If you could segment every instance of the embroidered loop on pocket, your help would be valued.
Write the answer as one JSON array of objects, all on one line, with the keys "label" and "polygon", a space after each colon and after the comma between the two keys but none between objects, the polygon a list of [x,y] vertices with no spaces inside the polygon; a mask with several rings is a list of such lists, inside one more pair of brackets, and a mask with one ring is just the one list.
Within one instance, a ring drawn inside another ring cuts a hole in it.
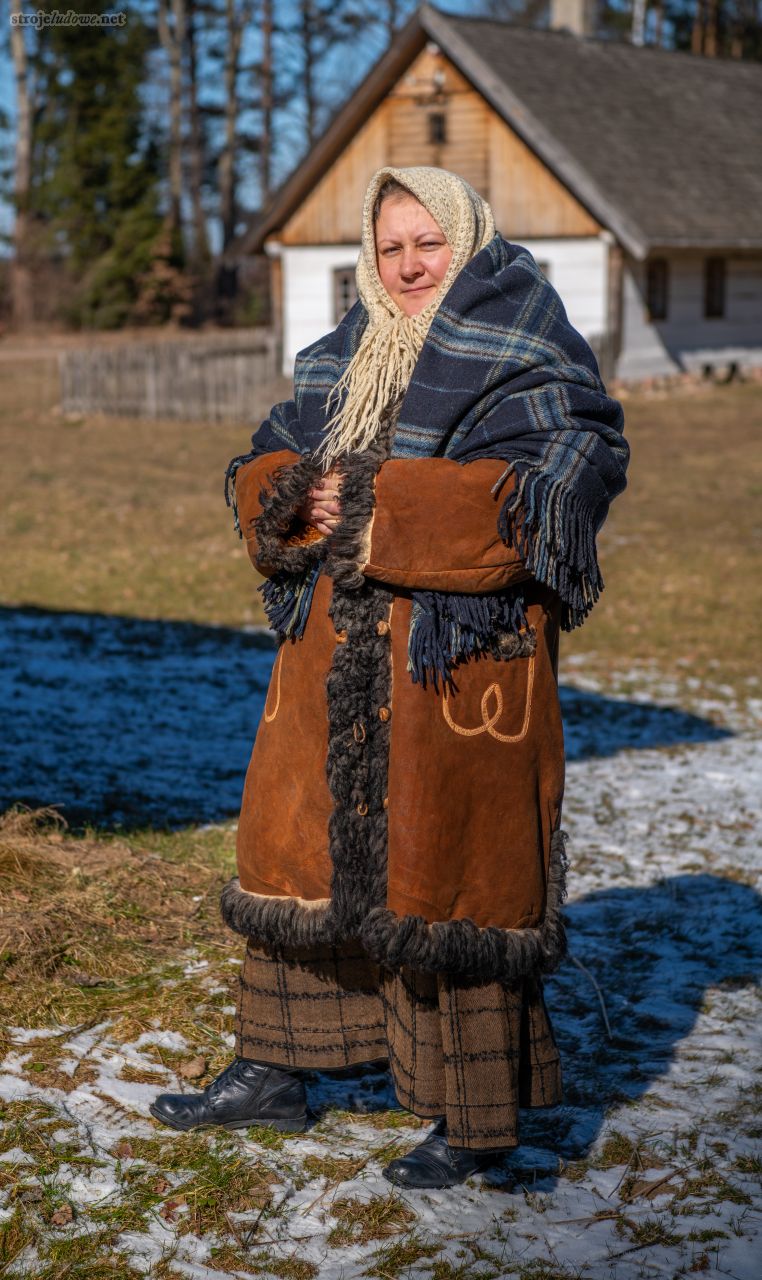
[{"label": "embroidered loop on pocket", "polygon": [[[482,719],[482,723],[475,727],[467,728],[456,723],[452,717],[449,705],[447,685],[444,685],[442,695],[442,710],[445,721],[454,732],[462,736],[471,737],[486,733],[502,743],[515,743],[520,741],[527,735],[531,711],[534,679],[535,657],[533,654],[529,659],[527,674],[527,687],[523,722],[518,734],[504,734],[495,728],[503,712],[504,702],[501,686],[497,681],[487,686],[482,695],[480,707]],[[494,711],[490,715],[489,708],[490,699],[494,699]]]},{"label": "embroidered loop on pocket", "polygon": [[268,711],[266,701],[264,711],[264,718],[266,722],[272,722],[275,718],[279,709],[281,693],[281,673],[282,657],[286,642],[282,643],[276,659],[274,671],[276,687],[275,702],[275,706],[271,712]]}]

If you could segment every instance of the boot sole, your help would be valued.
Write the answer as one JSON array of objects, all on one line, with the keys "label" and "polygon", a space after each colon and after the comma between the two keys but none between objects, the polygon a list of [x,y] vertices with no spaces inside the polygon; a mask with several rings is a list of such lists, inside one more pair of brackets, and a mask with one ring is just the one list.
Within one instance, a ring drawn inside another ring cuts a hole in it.
[{"label": "boot sole", "polygon": [[254,1118],[217,1124],[212,1122],[199,1124],[182,1125],[174,1122],[159,1112],[150,1103],[149,1108],[151,1115],[165,1125],[176,1131],[185,1132],[206,1129],[224,1129],[228,1131],[247,1129],[251,1127],[262,1127],[271,1129],[281,1132],[303,1132],[307,1126],[307,1115],[286,1119],[259,1119]]}]

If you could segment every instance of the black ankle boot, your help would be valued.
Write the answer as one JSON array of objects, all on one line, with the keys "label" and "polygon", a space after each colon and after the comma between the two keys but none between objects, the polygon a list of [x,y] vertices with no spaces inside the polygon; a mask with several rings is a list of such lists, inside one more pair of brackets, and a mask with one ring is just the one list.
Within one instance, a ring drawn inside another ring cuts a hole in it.
[{"label": "black ankle boot", "polygon": [[242,1058],[236,1058],[199,1094],[160,1094],[148,1108],[153,1116],[174,1129],[185,1131],[201,1127],[220,1126],[229,1130],[246,1128],[253,1125],[265,1125],[284,1132],[298,1132],[305,1129],[307,1121],[307,1108],[304,1082],[297,1074]]},{"label": "black ankle boot", "polygon": [[492,1153],[454,1147],[448,1145],[444,1120],[440,1120],[426,1139],[404,1156],[392,1160],[383,1171],[385,1177],[394,1184],[403,1187],[422,1189],[441,1189],[457,1185],[473,1174],[487,1167],[498,1158]]}]

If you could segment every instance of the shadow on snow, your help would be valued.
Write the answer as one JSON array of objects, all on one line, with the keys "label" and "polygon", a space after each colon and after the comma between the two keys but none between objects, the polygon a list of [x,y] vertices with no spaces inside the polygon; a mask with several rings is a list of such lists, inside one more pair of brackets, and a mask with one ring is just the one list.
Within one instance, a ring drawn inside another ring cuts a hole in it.
[{"label": "shadow on snow", "polygon": [[[17,801],[33,806],[57,805],[71,823],[90,822],[106,826],[171,826],[217,821],[237,815],[245,772],[264,701],[275,651],[272,636],[266,632],[30,608],[0,608],[0,713],[5,729],[0,747],[0,810]],[[620,750],[707,741],[727,736],[729,732],[685,711],[652,703],[621,700],[561,686],[568,760],[613,754]]]},{"label": "shadow on snow", "polygon": [[[507,1189],[514,1180],[547,1193],[553,1187],[560,1162],[584,1159],[601,1130],[608,1108],[627,1108],[650,1090],[655,1109],[651,1131],[668,1144],[671,1132],[664,1132],[665,1114],[688,1139],[691,1111],[699,1124],[705,1115],[694,1091],[717,1071],[718,1048],[726,1052],[724,1095],[726,1127],[732,1127],[732,1109],[740,1100],[735,1096],[733,1056],[756,1051],[741,1036],[749,1021],[742,1021],[732,1044],[733,1007],[748,1011],[762,967],[761,897],[753,888],[718,875],[705,874],[669,876],[650,886],[599,890],[566,906],[570,951],[599,984],[611,1030],[609,1039],[596,990],[589,977],[568,959],[546,983],[546,998],[563,1064],[564,1104],[521,1112],[520,1145],[485,1173],[489,1184]],[[311,1104],[318,1114],[329,1105],[366,1113],[398,1106],[387,1071],[369,1067],[340,1073],[314,1073],[307,1079]],[[710,1025],[703,1039],[693,1041],[687,1058],[680,1060],[680,1045],[691,1032],[710,992],[715,990],[721,1003],[725,1033],[720,1042]],[[668,1077],[677,1058],[680,1082]],[[681,1089],[692,1084],[691,1096],[682,1097]],[[628,1129],[626,1109],[619,1126]],[[637,1127],[645,1129],[641,1110]]]}]

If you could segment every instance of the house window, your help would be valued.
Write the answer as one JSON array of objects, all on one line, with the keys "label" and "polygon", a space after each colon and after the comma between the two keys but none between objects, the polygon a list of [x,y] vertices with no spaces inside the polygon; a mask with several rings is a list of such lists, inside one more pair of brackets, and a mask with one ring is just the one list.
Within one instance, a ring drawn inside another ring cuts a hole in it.
[{"label": "house window", "polygon": [[646,280],[646,302],[649,321],[666,319],[668,314],[668,295],[669,277],[667,260],[662,258],[654,258],[647,263]]},{"label": "house window", "polygon": [[725,316],[726,278],[726,260],[718,257],[704,259],[704,318],[720,318]]},{"label": "house window", "polygon": [[434,112],[429,114],[428,118],[429,132],[429,143],[432,145],[441,145],[447,143],[447,123],[445,114],[440,112]]},{"label": "house window", "polygon": [[333,273],[334,289],[334,323],[338,324],[358,299],[356,284],[355,267],[344,267],[335,269]]}]

